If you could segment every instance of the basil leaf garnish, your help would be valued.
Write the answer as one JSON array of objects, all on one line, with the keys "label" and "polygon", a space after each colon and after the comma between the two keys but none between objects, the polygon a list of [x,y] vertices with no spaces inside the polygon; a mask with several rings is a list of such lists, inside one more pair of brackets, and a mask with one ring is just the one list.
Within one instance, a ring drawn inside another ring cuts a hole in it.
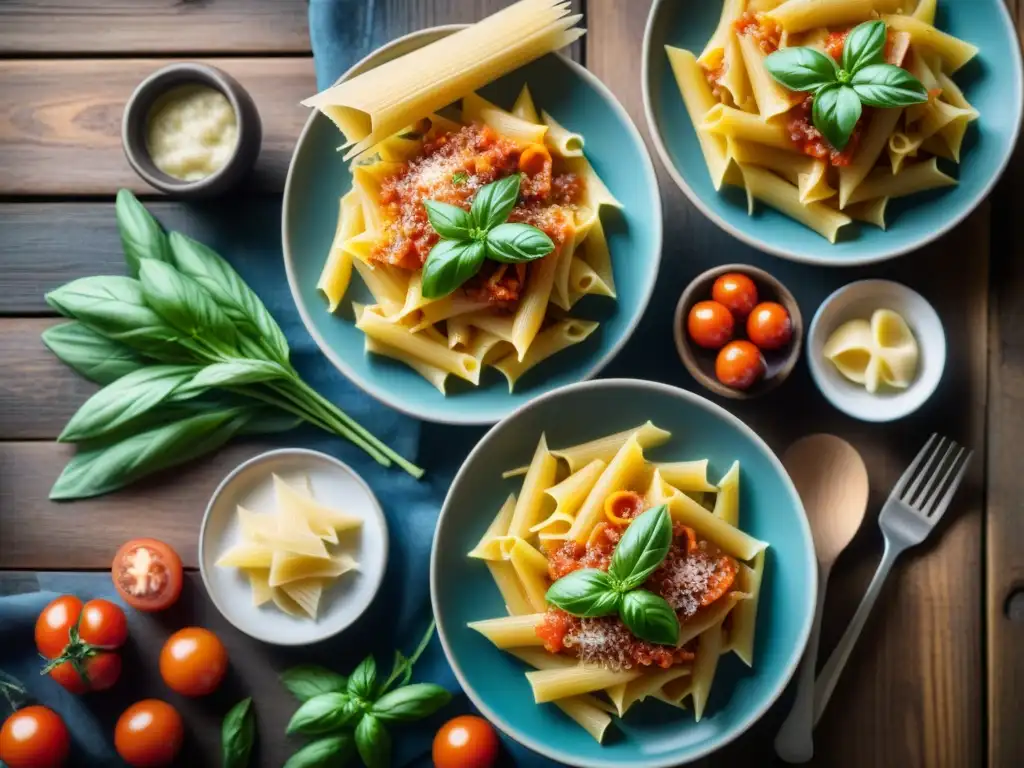
[{"label": "basil leaf garnish", "polygon": [[667,505],[662,504],[643,513],[630,524],[615,549],[609,570],[609,576],[619,583],[618,591],[627,591],[640,586],[665,558],[672,543],[672,524]]},{"label": "basil leaf garnish", "polygon": [[303,703],[292,717],[286,729],[286,733],[291,734],[299,733],[310,735],[316,735],[328,733],[337,729],[346,723],[346,707],[352,696],[348,693],[339,693],[335,692],[316,695]]},{"label": "basil leaf garnish", "polygon": [[347,694],[365,699],[372,698],[376,681],[376,662],[371,654],[358,665],[349,678],[347,686]]},{"label": "basil leaf garnish", "polygon": [[145,259],[155,259],[166,262],[171,262],[171,255],[167,236],[157,222],[131,192],[121,188],[116,195],[115,213],[124,255],[130,274],[137,276],[141,262]]},{"label": "basil leaf garnish", "polygon": [[460,240],[470,238],[473,227],[473,219],[468,212],[457,206],[427,199],[423,204],[426,210],[429,222],[435,231],[443,238]]},{"label": "basil leaf garnish", "polygon": [[852,75],[862,68],[882,61],[887,40],[887,30],[886,25],[881,19],[863,23],[854,28],[847,36],[844,45],[842,60],[842,68]]},{"label": "basil leaf garnish", "polygon": [[485,260],[486,250],[484,243],[476,240],[452,240],[442,239],[433,247],[423,267],[421,283],[423,297],[434,299],[441,298],[451,293],[477,273]]},{"label": "basil leaf garnish", "polygon": [[575,571],[554,582],[546,593],[545,600],[572,615],[592,618],[610,615],[617,612],[621,596],[614,588],[608,573],[595,569],[589,568]]},{"label": "basil leaf garnish", "polygon": [[357,750],[366,768],[389,768],[391,755],[391,740],[390,736],[380,720],[370,714],[366,714],[359,722],[355,732],[355,738]]},{"label": "basil leaf garnish", "polygon": [[829,57],[815,49],[804,47],[782,49],[766,57],[765,65],[771,75],[784,86],[795,91],[814,91],[837,81],[838,72],[835,62]]},{"label": "basil leaf garnish", "polygon": [[884,63],[867,66],[854,74],[850,84],[861,102],[870,106],[884,108],[903,107],[926,102],[928,98],[928,93],[923,84],[907,71],[899,67]]},{"label": "basil leaf garnish", "polygon": [[623,597],[619,615],[624,623],[634,635],[643,640],[653,643],[665,645],[677,645],[679,638],[679,624],[677,615],[666,600],[646,590],[638,589],[628,593]]},{"label": "basil leaf garnish", "polygon": [[288,759],[283,768],[325,768],[325,766],[344,766],[353,752],[353,736],[347,733],[317,740],[305,746]]},{"label": "basil leaf garnish", "polygon": [[318,695],[325,693],[338,693],[346,691],[347,679],[343,676],[325,668],[315,665],[301,665],[285,671],[280,677],[281,681],[292,694],[301,701],[306,701]]},{"label": "basil leaf garnish", "polygon": [[522,223],[503,223],[489,231],[486,236],[487,256],[493,260],[506,263],[521,263],[541,258],[554,251],[554,243],[548,235],[537,227]]},{"label": "basil leaf garnish", "polygon": [[862,108],[860,99],[852,87],[843,85],[833,85],[823,89],[816,94],[813,105],[813,122],[835,149],[841,151],[845,148],[849,141],[855,126],[862,113]]},{"label": "basil leaf garnish", "polygon": [[245,768],[249,765],[255,739],[255,718],[252,706],[252,698],[245,698],[232,708],[225,717],[222,726],[222,768]]},{"label": "basil leaf garnish", "polygon": [[473,201],[470,213],[477,228],[487,231],[497,226],[505,221],[517,202],[521,180],[519,174],[514,174],[505,178],[482,187],[477,193]]},{"label": "basil leaf garnish", "polygon": [[385,694],[372,705],[370,713],[384,722],[405,722],[417,720],[429,716],[448,703],[452,698],[450,693],[441,686],[428,683],[418,683],[403,686]]}]

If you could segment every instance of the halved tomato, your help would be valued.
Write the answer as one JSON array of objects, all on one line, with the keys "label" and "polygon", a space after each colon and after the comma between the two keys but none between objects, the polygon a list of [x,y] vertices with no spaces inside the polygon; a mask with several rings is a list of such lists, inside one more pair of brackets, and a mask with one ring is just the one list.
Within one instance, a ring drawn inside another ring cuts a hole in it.
[{"label": "halved tomato", "polygon": [[141,611],[159,611],[167,609],[178,600],[182,588],[183,574],[181,559],[169,545],[154,539],[135,539],[124,544],[115,555],[112,567],[112,579],[119,593],[130,606]]}]

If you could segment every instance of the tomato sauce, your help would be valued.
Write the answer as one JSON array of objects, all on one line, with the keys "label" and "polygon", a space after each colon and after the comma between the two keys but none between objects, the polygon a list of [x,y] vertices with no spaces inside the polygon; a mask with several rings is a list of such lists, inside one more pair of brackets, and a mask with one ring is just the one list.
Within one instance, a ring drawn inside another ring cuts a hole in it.
[{"label": "tomato sauce", "polygon": [[[597,663],[613,668],[656,665],[665,668],[692,660],[694,647],[691,643],[679,648],[655,644],[636,638],[616,615],[595,619],[574,617],[556,608],[550,608],[536,631],[549,652],[574,654],[584,661]],[[698,540],[693,529],[677,523],[673,527],[673,542],[665,559],[642,586],[663,597],[674,609],[682,625],[729,592],[739,571],[737,562],[709,542]],[[549,577],[554,581],[581,568],[593,568],[608,571],[613,553],[626,527],[603,522],[597,526],[586,544],[569,541],[549,555]]]},{"label": "tomato sauce", "polygon": [[746,11],[733,22],[734,28],[738,34],[753,37],[758,43],[761,51],[767,55],[777,51],[780,45],[782,29],[777,23],[762,14]]},{"label": "tomato sauce", "polygon": [[[403,164],[400,170],[382,181],[379,200],[383,213],[385,235],[370,256],[375,260],[409,270],[420,269],[439,237],[430,225],[423,204],[424,200],[436,200],[469,210],[476,192],[483,186],[516,173],[521,173],[520,199],[507,220],[527,223],[544,230],[558,247],[573,235],[575,221],[573,208],[583,198],[584,182],[577,174],[555,168],[546,152],[521,147],[485,125],[472,124],[427,140],[419,154]],[[510,269],[488,263],[475,278],[463,287],[467,293],[497,302],[513,302],[518,300],[526,280],[527,265],[517,265]]]},{"label": "tomato sauce", "polygon": [[814,125],[812,117],[813,97],[809,96],[791,109],[787,116],[787,128],[790,139],[800,152],[815,158],[826,160],[833,166],[841,167],[851,165],[863,134],[870,111],[871,109],[865,108],[853,131],[845,148],[841,151],[835,149]]}]

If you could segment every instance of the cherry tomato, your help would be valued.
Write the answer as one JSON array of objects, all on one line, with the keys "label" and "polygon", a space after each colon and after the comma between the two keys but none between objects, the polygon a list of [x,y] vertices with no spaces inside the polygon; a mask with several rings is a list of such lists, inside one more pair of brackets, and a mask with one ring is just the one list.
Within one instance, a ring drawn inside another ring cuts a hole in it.
[{"label": "cherry tomato", "polygon": [[79,634],[82,641],[105,649],[116,649],[124,644],[128,636],[128,628],[125,614],[119,606],[109,601],[101,599],[95,599],[88,602],[82,607],[81,618],[79,626]]},{"label": "cherry tomato", "polygon": [[202,696],[212,693],[220,684],[228,668],[228,655],[223,645],[214,633],[202,628],[194,627],[180,630],[170,637],[162,649],[160,657],[160,672],[166,684],[177,693],[187,696]]},{"label": "cherry tomato", "polygon": [[0,729],[0,759],[10,768],[58,768],[64,764],[70,752],[70,738],[68,730],[59,715],[44,706],[29,706],[14,713],[5,721]]},{"label": "cherry tomato", "polygon": [[788,312],[782,305],[774,302],[762,302],[753,309],[747,321],[747,334],[749,339],[761,349],[770,350],[777,350],[787,345],[792,337],[792,323]]},{"label": "cherry tomato", "polygon": [[[50,676],[71,693],[80,694],[93,690],[106,690],[115,684],[121,672],[121,660],[118,654],[108,652],[121,646],[127,638],[127,623],[123,612],[117,605],[105,600],[91,600],[83,605],[80,599],[71,595],[65,595],[51,602],[39,615],[35,628],[35,637],[38,650],[46,659],[67,659],[50,669]],[[72,640],[72,632],[77,626],[77,638]],[[78,661],[78,669],[71,660]]]},{"label": "cherry tomato", "polygon": [[741,273],[728,273],[719,277],[712,286],[712,298],[726,307],[737,319],[742,320],[748,316],[758,302],[758,294],[756,286],[752,279]]},{"label": "cherry tomato", "polygon": [[127,709],[118,720],[115,730],[115,747],[122,759],[135,768],[157,768],[170,765],[180,750],[184,735],[183,723],[179,713],[170,705],[160,700],[150,699],[138,702]]},{"label": "cherry tomato", "polygon": [[152,539],[138,539],[127,542],[120,548],[114,558],[112,569],[113,582],[122,598],[132,607],[141,611],[160,611],[168,608],[175,603],[180,595],[183,581],[182,563],[177,553],[170,547],[162,542]]},{"label": "cherry tomato", "polygon": [[499,751],[499,740],[494,728],[487,721],[480,717],[467,715],[454,718],[442,726],[438,731],[433,742],[432,755],[435,768],[488,768],[496,763]]},{"label": "cherry tomato", "polygon": [[689,312],[687,324],[689,334],[692,340],[701,347],[712,349],[717,349],[721,347],[731,339],[734,331],[734,319],[728,309],[723,305],[715,301],[701,301],[694,305]]},{"label": "cherry tomato", "polygon": [[765,372],[765,363],[760,351],[754,344],[748,341],[740,340],[731,342],[720,351],[716,360],[715,369],[718,380],[727,386],[745,391],[762,378]]}]

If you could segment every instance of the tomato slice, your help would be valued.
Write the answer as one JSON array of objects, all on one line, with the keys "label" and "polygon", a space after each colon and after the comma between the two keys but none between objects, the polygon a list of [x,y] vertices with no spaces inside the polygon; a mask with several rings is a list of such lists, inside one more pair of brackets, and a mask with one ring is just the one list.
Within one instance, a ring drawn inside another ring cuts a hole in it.
[{"label": "tomato slice", "polygon": [[178,600],[183,585],[183,571],[180,557],[169,545],[154,539],[135,539],[124,544],[115,555],[112,567],[112,576],[114,584],[122,598],[132,607],[141,611],[159,611],[167,609]]}]

